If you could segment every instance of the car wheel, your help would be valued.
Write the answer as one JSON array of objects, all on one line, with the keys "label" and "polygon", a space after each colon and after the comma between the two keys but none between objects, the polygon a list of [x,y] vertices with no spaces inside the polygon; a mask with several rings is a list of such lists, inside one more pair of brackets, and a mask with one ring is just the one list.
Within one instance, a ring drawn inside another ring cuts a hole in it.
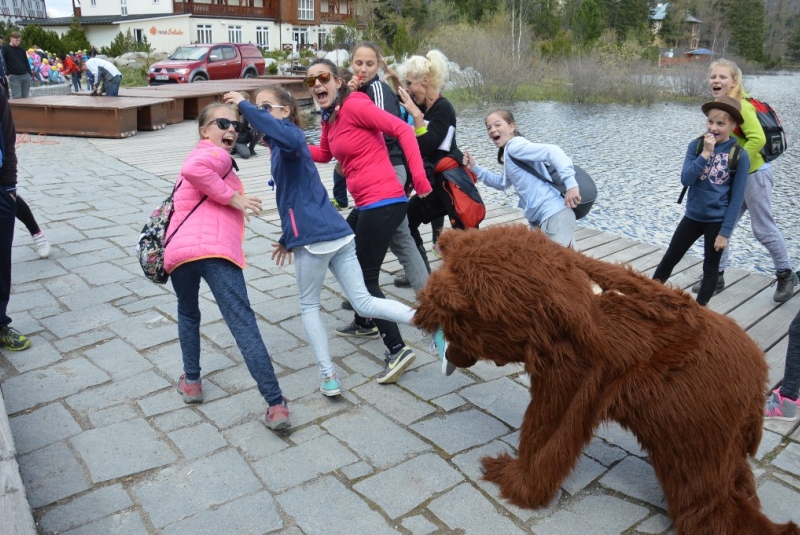
[{"label": "car wheel", "polygon": [[242,78],[247,79],[252,79],[256,77],[255,73],[251,70],[247,70],[249,71],[246,71],[242,77]]},{"label": "car wheel", "polygon": [[202,74],[197,74],[192,78],[192,82],[203,81],[207,81],[208,79],[208,77],[206,75]]}]

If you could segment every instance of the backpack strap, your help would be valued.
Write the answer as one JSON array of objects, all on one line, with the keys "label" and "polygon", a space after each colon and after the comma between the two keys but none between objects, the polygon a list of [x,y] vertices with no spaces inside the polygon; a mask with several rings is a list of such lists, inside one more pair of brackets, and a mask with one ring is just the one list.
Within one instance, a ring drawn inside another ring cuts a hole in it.
[{"label": "backpack strap", "polygon": [[[742,149],[738,142],[734,144],[729,153],[728,164],[729,170],[732,182],[734,180],[738,165]],[[698,137],[695,152],[696,155],[700,155],[702,151],[703,143],[702,144],[703,136]],[[684,186],[676,203],[681,204],[685,195],[688,190],[688,186]]]},{"label": "backpack strap", "polygon": [[[518,159],[514,157],[509,154],[507,155],[516,165],[532,175],[537,178],[545,182],[551,186],[557,189],[553,181],[548,178],[545,178],[541,173],[528,163]],[[558,192],[561,194],[562,198],[566,194]]]}]

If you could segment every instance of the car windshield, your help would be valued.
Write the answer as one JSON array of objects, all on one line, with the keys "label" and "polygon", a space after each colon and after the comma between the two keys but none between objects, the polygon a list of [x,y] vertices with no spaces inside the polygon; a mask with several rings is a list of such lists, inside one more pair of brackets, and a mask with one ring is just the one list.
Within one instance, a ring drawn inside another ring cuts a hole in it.
[{"label": "car windshield", "polygon": [[170,59],[175,60],[199,60],[204,59],[207,53],[208,53],[208,49],[203,47],[181,47],[174,53],[170,57]]}]

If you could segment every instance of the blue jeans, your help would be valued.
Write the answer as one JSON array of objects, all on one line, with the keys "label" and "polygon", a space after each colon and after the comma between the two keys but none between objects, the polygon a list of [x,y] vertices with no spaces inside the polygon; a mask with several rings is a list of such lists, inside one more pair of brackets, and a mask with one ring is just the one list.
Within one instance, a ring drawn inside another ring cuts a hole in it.
[{"label": "blue jeans", "polygon": [[323,282],[328,269],[332,272],[356,312],[362,316],[409,324],[415,311],[404,304],[395,301],[373,297],[367,290],[356,253],[354,240],[350,242],[333,252],[319,255],[310,253],[305,247],[298,247],[293,250],[304,327],[311,347],[319,363],[320,377],[327,378],[336,373],[330,356],[326,331],[320,315],[320,295]]},{"label": "blue jeans", "polygon": [[219,308],[243,356],[250,373],[256,382],[261,394],[270,406],[280,404],[283,398],[267,349],[261,337],[254,313],[250,306],[242,269],[226,259],[210,258],[187,262],[171,272],[172,284],[178,298],[178,331],[185,373],[200,374],[200,327],[201,315],[198,300],[199,296],[200,278],[204,279],[213,293]]},{"label": "blue jeans", "polygon": [[71,74],[71,78],[72,88],[76,91],[74,92],[79,93],[81,88],[80,81],[80,73],[75,73]]},{"label": "blue jeans", "polygon": [[122,75],[117,75],[110,81],[105,84],[105,92],[106,96],[118,96]]}]

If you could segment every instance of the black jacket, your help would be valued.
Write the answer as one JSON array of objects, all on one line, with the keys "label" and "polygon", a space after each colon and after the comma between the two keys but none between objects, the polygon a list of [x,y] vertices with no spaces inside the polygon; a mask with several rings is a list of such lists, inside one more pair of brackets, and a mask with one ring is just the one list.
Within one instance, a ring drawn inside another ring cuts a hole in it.
[{"label": "black jacket", "polygon": [[0,168],[0,186],[4,187],[16,186],[17,182],[17,159],[15,150],[16,136],[16,132],[7,97],[4,89],[0,88],[0,149],[3,155],[2,164]]}]

